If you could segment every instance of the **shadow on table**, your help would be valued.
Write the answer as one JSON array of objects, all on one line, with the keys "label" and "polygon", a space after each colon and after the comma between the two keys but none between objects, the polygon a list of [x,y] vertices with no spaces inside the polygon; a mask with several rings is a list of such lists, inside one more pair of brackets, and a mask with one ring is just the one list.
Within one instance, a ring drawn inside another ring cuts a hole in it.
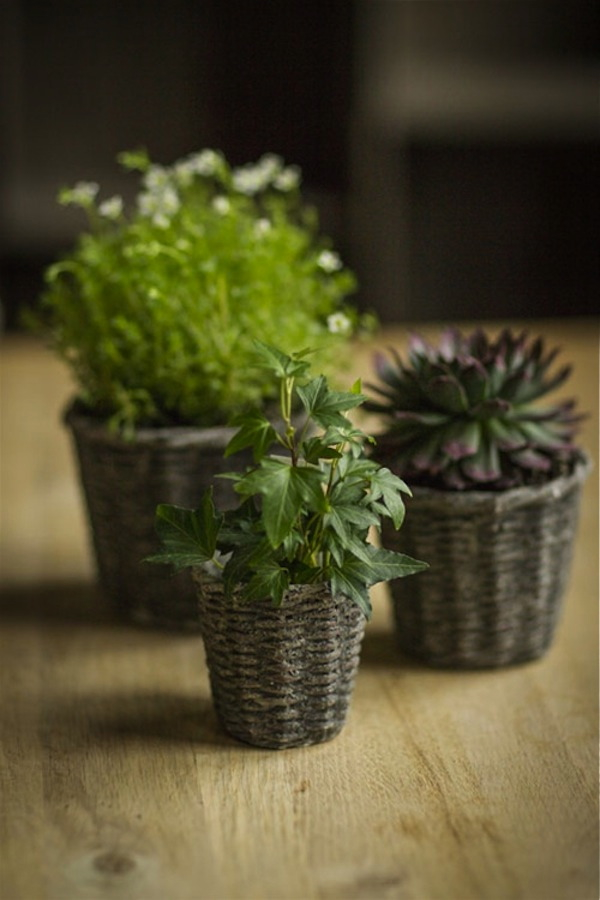
[{"label": "shadow on table", "polygon": [[5,621],[36,622],[47,624],[97,625],[120,624],[115,613],[103,598],[98,588],[91,582],[70,582],[62,582],[8,586],[0,588],[0,619]]},{"label": "shadow on table", "polygon": [[121,695],[98,694],[95,698],[86,698],[86,712],[91,730],[95,738],[109,743],[120,742],[124,740],[140,743],[186,743],[225,746],[231,743],[219,726],[210,697],[201,694],[189,695],[172,692],[137,692]]},{"label": "shadow on table", "polygon": [[182,636],[198,634],[195,628],[179,629],[135,623],[122,616],[92,581],[49,583],[5,586],[0,588],[0,622],[42,625],[46,628],[70,626],[74,628],[87,626],[113,629],[143,634]]},{"label": "shadow on table", "polygon": [[399,650],[393,628],[387,629],[367,629],[362,643],[360,662],[361,667],[407,669],[417,669],[421,670],[427,668],[422,663],[404,654]]},{"label": "shadow on table", "polygon": [[217,746],[223,747],[237,745],[220,728],[210,697],[199,690],[197,694],[153,690],[124,692],[101,690],[45,700],[41,728],[47,746],[59,746],[62,751],[89,753],[94,746],[117,747],[125,742],[140,745],[165,745],[183,744]]}]

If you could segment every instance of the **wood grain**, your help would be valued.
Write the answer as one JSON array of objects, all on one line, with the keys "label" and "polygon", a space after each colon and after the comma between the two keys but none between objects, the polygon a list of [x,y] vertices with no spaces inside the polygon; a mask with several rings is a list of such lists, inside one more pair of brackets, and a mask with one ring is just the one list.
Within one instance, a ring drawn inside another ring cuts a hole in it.
[{"label": "wood grain", "polygon": [[[447,673],[427,670],[396,656],[385,588],[376,589],[374,621],[368,625],[350,719],[340,736],[327,745],[288,751],[260,751],[229,740],[219,729],[212,710],[202,644],[198,637],[147,632],[115,623],[93,584],[93,569],[70,448],[58,417],[72,387],[63,368],[35,341],[5,337],[1,351],[2,611],[0,638],[0,897],[4,900],[305,900],[587,900],[598,897],[598,547],[597,468],[586,485],[575,562],[561,626],[549,655],[537,663],[496,672]],[[598,323],[577,319],[531,323],[576,364],[569,389],[591,413],[581,439],[597,461],[598,422]],[[351,373],[368,375],[371,346],[358,347]],[[406,341],[404,328],[387,329],[383,343]]]}]

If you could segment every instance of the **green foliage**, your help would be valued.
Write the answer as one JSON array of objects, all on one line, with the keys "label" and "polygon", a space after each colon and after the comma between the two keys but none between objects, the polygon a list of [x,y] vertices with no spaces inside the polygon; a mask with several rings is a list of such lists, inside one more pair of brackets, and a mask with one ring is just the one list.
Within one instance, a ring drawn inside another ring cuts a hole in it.
[{"label": "green foliage", "polygon": [[250,371],[254,337],[292,352],[307,344],[316,349],[320,363],[326,368],[350,334],[369,325],[368,316],[360,319],[345,299],[355,288],[355,278],[319,233],[316,213],[302,202],[299,170],[273,155],[265,155],[255,164],[232,169],[220,153],[206,149],[168,167],[152,163],[144,151],[120,154],[120,163],[138,174],[140,184],[135,203],[127,213],[119,196],[97,202],[98,185],[85,182],[60,192],[59,202],[78,205],[87,213],[89,225],[68,256],[48,268],[36,326],[48,332],[51,345],[73,370],[83,403],[96,415],[129,432],[140,424],[224,424],[234,415],[272,399],[272,387],[257,370]]},{"label": "green foliage", "polygon": [[503,489],[552,476],[561,465],[568,465],[575,452],[573,440],[581,416],[574,414],[574,400],[544,407],[538,405],[538,399],[565,382],[572,369],[567,365],[551,375],[549,370],[557,355],[557,348],[547,353],[541,338],[531,342],[526,333],[515,335],[507,328],[493,341],[479,329],[466,336],[450,328],[444,333],[438,346],[433,346],[416,336],[411,340],[407,364],[392,349],[391,358],[377,355],[376,369],[380,382],[372,387],[379,399],[366,402],[366,408],[382,415],[386,426],[385,434],[380,437],[379,454],[412,483],[452,489]]},{"label": "green foliage", "polygon": [[[229,594],[241,587],[245,600],[269,597],[279,606],[289,584],[329,582],[333,594],[347,596],[369,616],[371,611],[368,588],[375,583],[412,574],[426,568],[426,564],[399,553],[375,547],[367,541],[370,527],[379,528],[382,517],[390,517],[398,529],[404,517],[403,494],[411,494],[405,482],[364,455],[367,436],[353,425],[347,414],[366,400],[357,383],[350,392],[332,390],[323,376],[310,378],[305,353],[287,355],[263,343],[255,343],[264,370],[279,383],[281,425],[277,428],[256,410],[238,419],[239,430],[230,442],[228,453],[251,446],[256,463],[241,474],[229,474],[242,501],[235,510],[218,515],[209,489],[197,511],[162,505],[157,508],[156,527],[163,548],[148,561],[168,563],[176,567],[203,566],[213,574],[219,573]],[[291,413],[296,398],[301,402],[306,416],[301,427],[295,426]]]}]

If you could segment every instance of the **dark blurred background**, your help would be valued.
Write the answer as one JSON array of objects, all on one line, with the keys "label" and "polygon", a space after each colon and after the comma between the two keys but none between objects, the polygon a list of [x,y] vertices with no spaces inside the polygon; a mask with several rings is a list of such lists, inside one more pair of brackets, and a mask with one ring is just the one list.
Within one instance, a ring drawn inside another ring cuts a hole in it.
[{"label": "dark blurred background", "polygon": [[80,179],[99,181],[104,195],[128,191],[114,157],[120,150],[146,146],[155,160],[166,163],[202,147],[218,147],[237,165],[271,151],[302,167],[306,192],[320,209],[322,226],[360,277],[359,306],[376,310],[383,321],[585,315],[598,312],[598,171],[599,3],[580,0],[556,2],[444,0],[4,0],[0,6],[0,291],[7,328],[17,328],[19,310],[37,300],[43,268],[69,246],[83,222],[79,215],[56,205],[57,189]]}]

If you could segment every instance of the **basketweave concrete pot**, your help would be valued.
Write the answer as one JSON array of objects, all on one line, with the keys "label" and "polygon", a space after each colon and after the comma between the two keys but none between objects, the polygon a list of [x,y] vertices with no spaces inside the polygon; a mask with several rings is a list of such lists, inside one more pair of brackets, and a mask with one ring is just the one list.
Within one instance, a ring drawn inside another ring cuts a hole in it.
[{"label": "basketweave concrete pot", "polygon": [[560,617],[562,602],[569,574],[577,523],[581,488],[591,465],[583,455],[569,475],[562,476],[540,486],[515,488],[500,492],[453,492],[413,487],[413,498],[407,501],[407,517],[400,534],[384,526],[383,538],[387,546],[428,561],[430,568],[404,584],[396,580],[390,586],[398,645],[402,652],[435,667],[460,668],[491,668],[521,663],[541,657],[549,649]]},{"label": "basketweave concrete pot", "polygon": [[154,521],[156,505],[163,502],[193,507],[208,486],[213,484],[215,504],[222,509],[235,505],[236,499],[230,481],[214,478],[218,473],[244,465],[250,458],[238,453],[232,460],[222,458],[224,449],[235,430],[224,427],[212,428],[179,427],[137,429],[134,440],[126,440],[108,429],[103,423],[81,412],[76,405],[71,405],[64,416],[73,439],[87,511],[100,586],[120,616],[136,624],[181,630],[198,630],[198,609],[194,585],[189,570],[173,575],[171,568],[150,566],[142,560],[158,549]]},{"label": "basketweave concrete pot", "polygon": [[280,607],[274,607],[270,600],[245,602],[226,599],[221,583],[208,581],[202,570],[193,570],[198,592],[201,626],[214,706],[221,725],[230,736],[258,747],[281,749],[310,745],[330,740],[340,732],[346,721],[356,676],[365,624],[364,614],[346,597],[333,597],[327,585],[296,585],[289,588]]}]

